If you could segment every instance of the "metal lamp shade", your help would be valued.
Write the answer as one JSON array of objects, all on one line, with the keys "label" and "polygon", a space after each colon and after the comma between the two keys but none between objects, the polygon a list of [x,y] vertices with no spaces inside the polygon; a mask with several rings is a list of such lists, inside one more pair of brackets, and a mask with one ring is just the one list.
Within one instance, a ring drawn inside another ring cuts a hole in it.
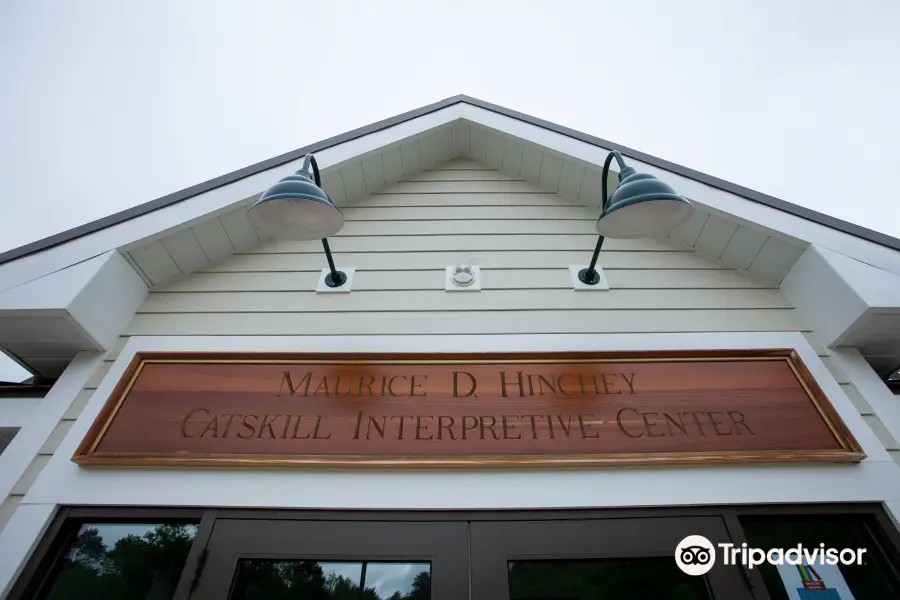
[{"label": "metal lamp shade", "polygon": [[649,174],[635,172],[629,166],[621,171],[621,183],[610,198],[602,215],[596,225],[597,232],[604,237],[616,239],[627,239],[647,237],[670,230],[688,220],[694,214],[694,208],[690,202],[679,195],[668,185]]},{"label": "metal lamp shade", "polygon": [[307,241],[327,238],[341,230],[344,224],[344,216],[323,190],[318,186],[304,173],[300,172],[286,177],[268,189],[252,207],[248,213],[248,218],[256,228],[276,239],[299,241]]}]

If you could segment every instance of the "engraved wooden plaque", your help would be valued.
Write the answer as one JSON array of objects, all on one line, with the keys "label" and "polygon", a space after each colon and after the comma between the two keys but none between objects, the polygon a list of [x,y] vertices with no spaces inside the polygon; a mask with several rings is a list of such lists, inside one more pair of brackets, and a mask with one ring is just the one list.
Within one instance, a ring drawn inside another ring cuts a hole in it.
[{"label": "engraved wooden plaque", "polygon": [[797,355],[789,350],[730,352],[399,355],[137,354],[72,459],[83,466],[260,466],[381,467],[576,466],[806,461],[859,462],[866,456]]}]

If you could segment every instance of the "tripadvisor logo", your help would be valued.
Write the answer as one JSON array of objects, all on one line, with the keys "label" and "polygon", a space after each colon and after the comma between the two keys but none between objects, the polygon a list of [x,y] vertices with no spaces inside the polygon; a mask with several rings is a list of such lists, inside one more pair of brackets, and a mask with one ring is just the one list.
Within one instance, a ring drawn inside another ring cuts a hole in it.
[{"label": "tripadvisor logo", "polygon": [[703,575],[711,570],[715,563],[716,550],[711,542],[703,536],[697,535],[692,535],[683,539],[676,548],[675,553],[676,564],[686,575],[697,576]]},{"label": "tripadvisor logo", "polygon": [[720,549],[721,564],[726,565],[742,565],[750,569],[766,563],[774,566],[787,565],[795,566],[834,565],[863,565],[866,548],[846,548],[842,549],[826,548],[823,543],[817,547],[807,548],[801,544],[787,549],[774,548],[767,551],[759,548],[751,548],[745,543],[738,547],[731,543],[720,543],[715,545],[702,535],[692,535],[683,539],[675,548],[675,560],[678,567],[687,575],[698,576],[708,573],[716,563],[716,546]]}]

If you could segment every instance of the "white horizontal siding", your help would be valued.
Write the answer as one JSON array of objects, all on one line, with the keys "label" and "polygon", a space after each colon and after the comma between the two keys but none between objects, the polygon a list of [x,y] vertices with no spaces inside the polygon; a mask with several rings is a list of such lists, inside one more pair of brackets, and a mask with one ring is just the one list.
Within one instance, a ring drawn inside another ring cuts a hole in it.
[{"label": "white horizontal siding", "polygon": [[[331,239],[339,239],[344,237],[386,235],[395,236],[419,235],[508,234],[527,234],[535,236],[557,234],[595,234],[595,220],[521,220],[517,219],[495,220],[468,220],[433,220],[399,221],[388,222],[382,221],[347,221],[339,235]],[[610,240],[609,248],[614,248],[614,240]]]},{"label": "white horizontal siding", "polygon": [[798,331],[803,329],[792,309],[712,310],[588,310],[575,312],[565,308],[534,307],[530,310],[469,311],[454,317],[445,311],[380,312],[376,315],[363,312],[304,313],[300,312],[282,313],[246,312],[223,314],[195,313],[138,314],[126,330],[125,335],[330,335],[446,334],[581,333],[697,332],[726,331]]},{"label": "white horizontal siding", "polygon": [[[487,193],[409,194],[381,193],[372,195],[365,200],[365,208],[388,207],[475,206],[568,206],[586,209],[583,205],[548,194],[520,193],[494,194]],[[356,209],[352,207],[341,208],[348,216],[352,217]],[[592,218],[599,216],[599,211],[589,212]],[[476,171],[466,171],[472,174]]]},{"label": "white horizontal siding", "polygon": [[462,181],[524,181],[524,179],[515,177],[495,170],[481,168],[483,169],[444,169],[424,171],[404,181],[408,182]]},{"label": "white horizontal siding", "polygon": [[397,194],[417,194],[428,193],[432,194],[447,193],[508,193],[531,194],[545,194],[545,192],[520,179],[510,180],[458,180],[425,182],[407,181],[401,182],[390,188],[390,193]]},{"label": "white horizontal siding", "polygon": [[[477,206],[466,205],[410,207],[354,207],[341,209],[346,219],[352,221],[445,220],[466,221],[472,219],[504,220],[508,219],[531,220],[585,220],[593,222],[598,218],[598,211],[590,208],[571,205],[555,206],[520,206],[513,208],[507,205]],[[433,184],[419,184],[424,186]]]},{"label": "white horizontal siding", "polygon": [[[679,269],[657,270],[615,269],[607,267],[604,271],[613,291],[625,289],[678,289],[689,288],[698,290],[723,289],[755,289],[770,288],[771,284],[754,280],[732,270],[701,270]],[[188,292],[307,291],[314,289],[319,276],[317,272],[243,272],[199,273],[172,283],[158,294],[169,294]],[[359,292],[374,290],[440,290],[444,284],[445,272],[443,267],[424,270],[402,271],[360,271],[355,274],[353,289]],[[505,289],[572,289],[572,282],[568,271],[559,268],[545,269],[524,269],[486,270],[482,290]]]},{"label": "white horizontal siding", "polygon": [[[215,266],[152,292],[124,334],[129,335],[272,335],[594,333],[746,331],[780,331],[805,329],[778,288],[724,267],[722,263],[659,239],[607,240],[599,259],[613,289],[602,293],[574,292],[567,265],[587,263],[597,239],[593,225],[598,213],[504,173],[467,160],[457,160],[424,172],[342,209],[348,222],[342,232],[329,241],[338,265],[358,269],[352,294],[315,294],[316,277],[326,265],[320,242],[264,241]],[[443,290],[444,266],[466,261],[483,267],[483,291],[472,294],[448,294]],[[542,176],[556,178],[557,167],[551,164]]]},{"label": "white horizontal siding", "polygon": [[[399,238],[397,252],[341,252],[336,244],[332,247],[336,264],[340,266],[352,267],[358,270],[385,271],[425,270],[443,267],[463,261],[475,264],[487,269],[525,269],[529,268],[552,269],[565,269],[572,264],[585,264],[590,260],[592,248],[588,247],[582,250],[498,251],[483,251],[461,247],[457,251],[407,252],[401,251],[403,240]],[[598,264],[604,268],[630,269],[722,269],[721,264],[689,252],[611,252],[602,252]],[[323,253],[309,254],[249,254],[235,256],[208,272],[249,272],[318,271],[327,266]]]},{"label": "white horizontal siding", "polygon": [[[480,235],[404,236],[401,241],[390,235],[373,236],[336,237],[328,241],[332,252],[396,252],[399,248],[406,252],[452,252],[464,249],[468,252],[475,251],[501,251],[560,250],[591,251],[597,240],[597,233],[589,234],[527,235]],[[273,240],[246,253],[251,254],[322,254],[321,241],[300,242]],[[615,250],[635,251],[678,252],[667,248],[663,242],[651,239],[636,240],[611,240],[609,245],[603,244],[607,252]]]},{"label": "white horizontal siding", "polygon": [[295,292],[184,293],[155,294],[140,308],[140,313],[206,313],[277,312],[284,313],[319,312],[474,311],[521,311],[549,307],[568,310],[620,310],[624,308],[646,310],[730,309],[782,309],[791,307],[779,290],[724,289],[714,293],[690,289],[668,290],[663,294],[651,293],[637,289],[614,289],[602,294],[578,294],[566,289],[525,289],[529,281],[521,281],[521,289],[491,290],[476,294],[447,294],[443,289],[395,291],[362,291],[336,296],[307,291]]}]

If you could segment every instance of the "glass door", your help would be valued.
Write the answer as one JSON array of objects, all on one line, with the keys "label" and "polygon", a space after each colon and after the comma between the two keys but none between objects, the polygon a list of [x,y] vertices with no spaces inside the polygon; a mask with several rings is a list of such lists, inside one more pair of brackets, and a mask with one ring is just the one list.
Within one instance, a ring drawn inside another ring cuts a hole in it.
[{"label": "glass door", "polygon": [[459,600],[468,598],[467,526],[465,522],[267,520],[263,519],[220,519],[215,522],[207,547],[208,553],[190,599],[198,600]]},{"label": "glass door", "polygon": [[747,581],[739,567],[716,564],[706,575],[690,575],[683,572],[674,559],[676,548],[683,539],[691,535],[703,536],[713,544],[731,541],[724,523],[720,517],[660,518],[608,518],[571,520],[557,519],[534,521],[473,521],[471,525],[471,563],[473,600],[707,600],[748,600],[752,598]]}]

